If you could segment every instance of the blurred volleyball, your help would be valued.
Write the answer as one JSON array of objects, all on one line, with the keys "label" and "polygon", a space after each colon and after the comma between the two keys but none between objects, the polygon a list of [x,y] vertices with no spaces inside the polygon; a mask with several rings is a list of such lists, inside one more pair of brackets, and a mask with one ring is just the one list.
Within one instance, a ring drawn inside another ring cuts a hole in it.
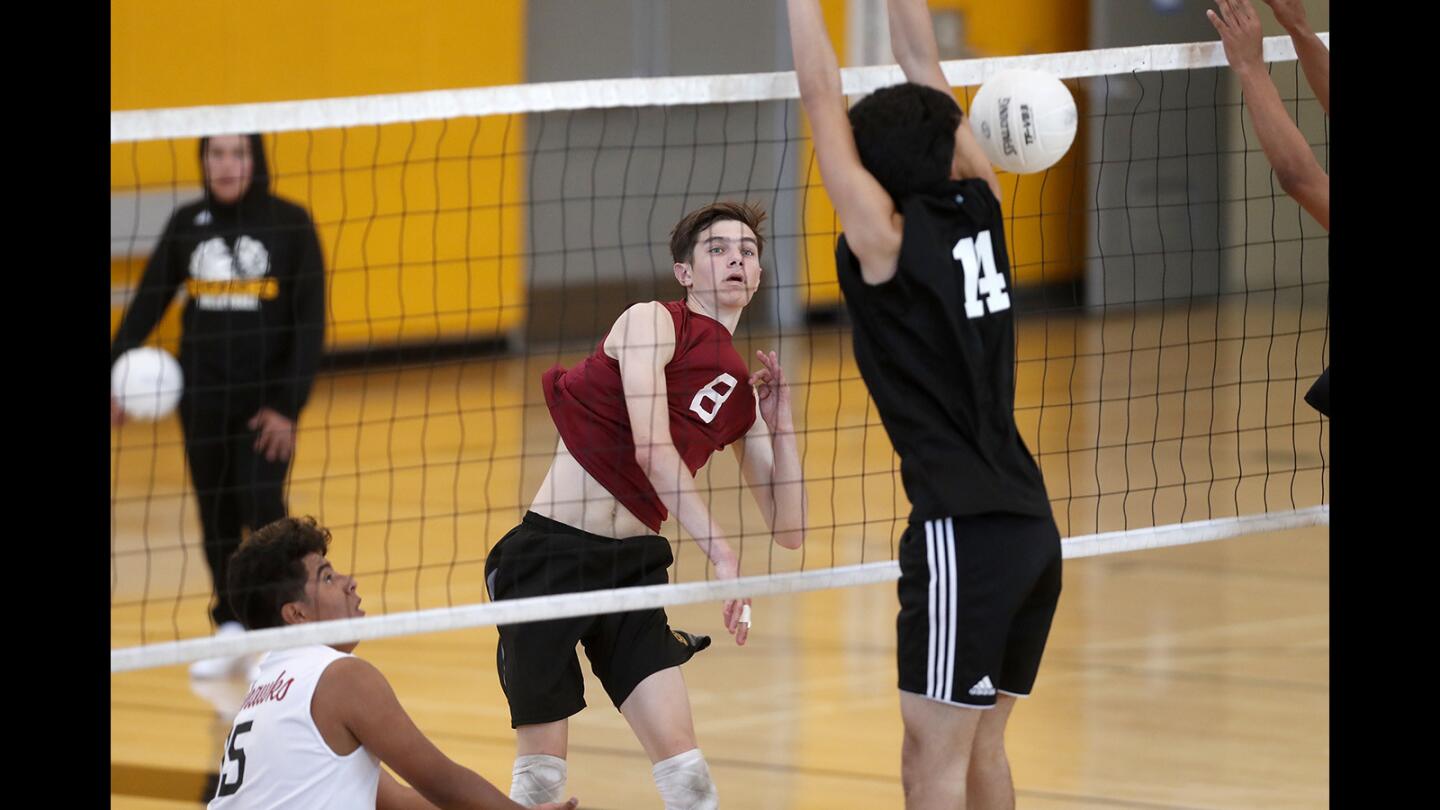
[{"label": "blurred volleyball", "polygon": [[1008,172],[1024,174],[1042,171],[1054,165],[1070,148],[1076,133],[1078,117],[1074,99],[1066,86],[1052,74],[1028,70],[1008,70],[993,75],[984,82],[972,101],[969,118],[971,129],[992,163]]},{"label": "blurred volleyball", "polygon": [[181,396],[183,383],[180,366],[170,354],[161,348],[141,347],[125,352],[112,367],[112,395],[128,417],[139,420],[153,421],[166,417],[174,410]]}]

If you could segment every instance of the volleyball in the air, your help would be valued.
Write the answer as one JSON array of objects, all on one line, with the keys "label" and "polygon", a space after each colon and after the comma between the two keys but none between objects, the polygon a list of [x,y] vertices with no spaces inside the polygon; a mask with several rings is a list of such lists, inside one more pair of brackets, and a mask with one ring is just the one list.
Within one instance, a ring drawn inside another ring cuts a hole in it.
[{"label": "volleyball in the air", "polygon": [[138,420],[153,421],[166,417],[174,410],[181,396],[183,385],[181,368],[175,359],[165,350],[151,347],[141,347],[124,352],[112,368],[112,395],[128,417]]},{"label": "volleyball in the air", "polygon": [[1023,174],[1039,172],[1051,167],[1065,155],[1074,140],[1078,118],[1077,109],[1071,93],[1059,79],[1049,73],[1027,70],[1008,70],[996,74],[985,80],[971,103],[969,121],[975,136],[993,164],[1008,172]]}]

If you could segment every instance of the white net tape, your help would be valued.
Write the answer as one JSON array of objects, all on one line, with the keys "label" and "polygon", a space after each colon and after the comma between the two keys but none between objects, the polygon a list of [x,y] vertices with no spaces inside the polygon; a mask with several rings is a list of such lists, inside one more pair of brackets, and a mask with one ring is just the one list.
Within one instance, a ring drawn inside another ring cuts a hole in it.
[{"label": "white net tape", "polygon": [[[878,583],[899,579],[899,563],[889,561],[792,573],[714,581],[602,590],[332,621],[261,630],[240,635],[186,640],[113,650],[111,657],[111,673],[177,664],[213,657],[234,656],[312,644],[329,644],[576,616],[638,610],[673,605],[758,597]],[[1250,534],[1329,524],[1329,506],[1318,506],[1305,509],[1074,537],[1062,541],[1063,556],[1068,559],[1212,541]]]},{"label": "white net tape", "polygon": [[[111,114],[111,143],[201,136],[218,133],[295,131],[502,114],[683,104],[690,105],[799,98],[794,72],[713,76],[573,81],[316,100],[115,112]],[[1220,42],[1133,47],[943,62],[942,67],[952,86],[975,86],[994,73],[1010,69],[1044,70],[1062,79],[1223,66],[1226,62]],[[905,80],[898,65],[842,69],[843,90],[852,96]],[[1264,40],[1264,57],[1267,62],[1293,61],[1296,57],[1290,37],[1276,36]],[[1318,35],[1328,45],[1328,32]]]}]

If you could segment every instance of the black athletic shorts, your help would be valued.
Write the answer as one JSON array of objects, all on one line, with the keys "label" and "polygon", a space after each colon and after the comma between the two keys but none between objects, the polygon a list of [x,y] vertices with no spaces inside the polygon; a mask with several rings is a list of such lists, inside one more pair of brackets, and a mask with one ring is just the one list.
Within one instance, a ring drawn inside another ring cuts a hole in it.
[{"label": "black athletic shorts", "polygon": [[994,706],[997,692],[1026,697],[1033,687],[1061,590],[1061,538],[1052,518],[992,513],[912,523],[902,536],[900,546],[899,615],[897,623],[899,690],[974,709]]},{"label": "black athletic shorts", "polygon": [[[502,688],[510,705],[512,727],[545,723],[567,718],[585,708],[583,676],[575,646],[582,643],[593,670],[617,709],[641,681],[658,671],[680,665],[710,644],[708,638],[670,630],[664,609],[656,608],[615,614],[586,616],[499,626],[497,665]],[[651,535],[616,540],[592,534],[530,512],[490,551],[485,568],[487,588],[492,601],[621,587],[664,584],[673,558],[667,538]]]}]

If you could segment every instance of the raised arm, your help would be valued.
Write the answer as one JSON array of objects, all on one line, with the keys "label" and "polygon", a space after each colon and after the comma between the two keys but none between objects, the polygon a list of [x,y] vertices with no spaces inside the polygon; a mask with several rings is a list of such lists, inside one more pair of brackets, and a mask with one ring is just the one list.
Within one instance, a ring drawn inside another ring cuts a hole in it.
[{"label": "raised arm", "polygon": [[[908,80],[913,83],[925,85],[949,94],[952,90],[939,63],[938,47],[933,30],[933,22],[926,0],[887,0],[892,51]],[[998,200],[1002,197],[997,175],[968,125],[962,125],[957,133],[955,150],[961,176],[984,179]]]},{"label": "raised arm", "polygon": [[1207,11],[1207,15],[1221,37],[1230,66],[1240,80],[1244,97],[1263,150],[1273,169],[1282,188],[1329,231],[1329,180],[1304,137],[1290,117],[1267,71],[1263,60],[1260,22],[1249,0],[1215,0],[1221,12]]},{"label": "raised arm", "polygon": [[1303,71],[1325,114],[1329,116],[1330,51],[1309,26],[1303,0],[1264,0],[1271,8],[1278,22],[1290,35]]},{"label": "raised arm", "polygon": [[939,64],[938,46],[933,31],[933,24],[926,0],[887,0],[887,10],[889,21],[891,50],[909,82],[925,85],[950,94],[951,89]]},{"label": "raised arm", "polygon": [[[637,461],[660,499],[711,560],[720,580],[738,577],[739,561],[707,507],[673,441],[669,425],[668,395],[664,369],[674,355],[676,336],[672,317],[662,305],[651,302],[630,306],[615,323],[605,341],[606,352],[618,360]],[[742,600],[726,600],[723,617],[728,631],[737,635],[737,642],[743,645],[748,629],[737,629]]]},{"label": "raised arm", "polygon": [[870,284],[881,284],[895,275],[902,233],[902,220],[887,192],[862,165],[850,126],[836,56],[830,44],[817,0],[788,0],[789,28],[802,105],[808,118],[822,180],[840,219],[850,248],[860,261],[863,279]]},{"label": "raised arm", "polygon": [[807,500],[791,411],[789,389],[776,353],[756,352],[764,368],[751,375],[750,382],[757,394],[757,418],[744,440],[734,445],[744,478],[758,505],[775,542],[785,548],[797,549],[803,544],[807,523]]}]

